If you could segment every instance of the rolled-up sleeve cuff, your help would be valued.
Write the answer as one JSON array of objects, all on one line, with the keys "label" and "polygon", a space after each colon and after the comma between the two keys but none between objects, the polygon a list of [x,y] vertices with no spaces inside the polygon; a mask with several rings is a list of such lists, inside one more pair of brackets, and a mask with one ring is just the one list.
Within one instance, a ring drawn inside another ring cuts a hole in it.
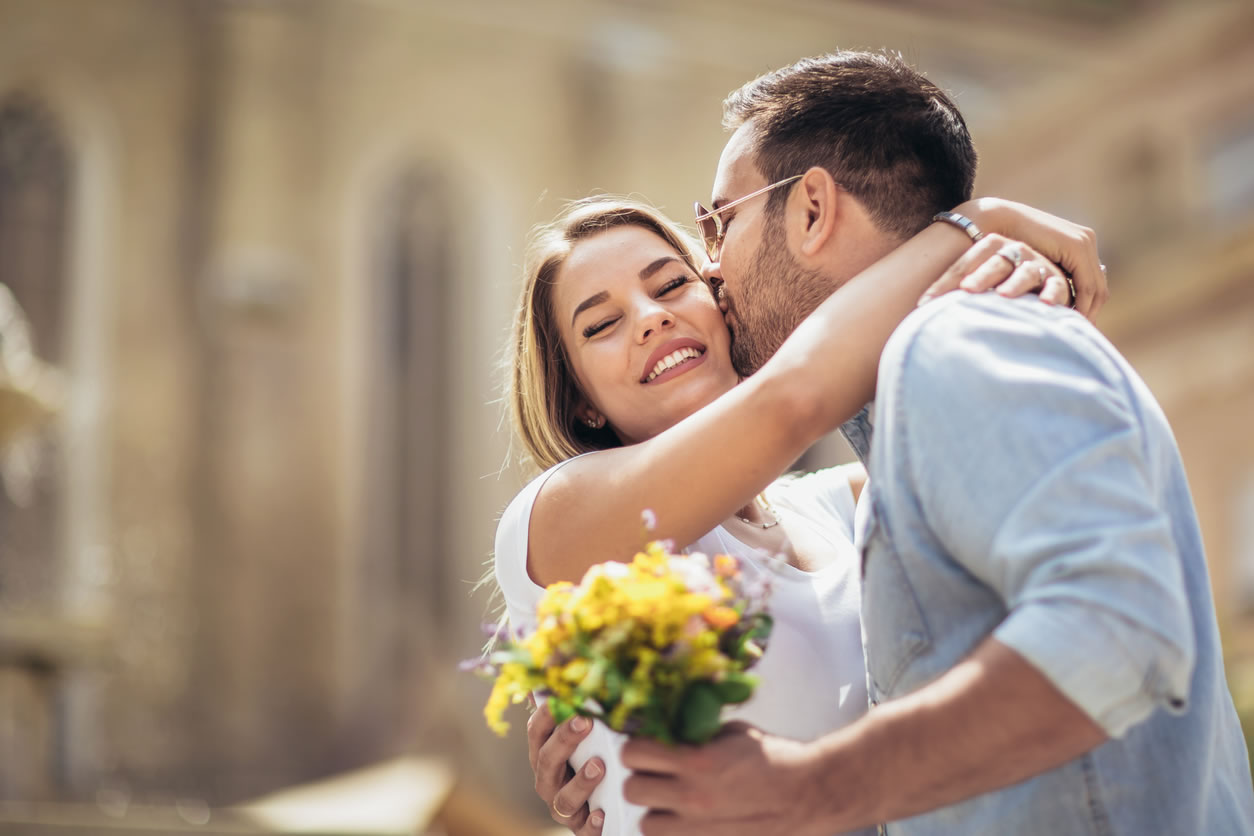
[{"label": "rolled-up sleeve cuff", "polygon": [[1186,710],[1192,660],[1186,652],[1157,635],[1139,630],[1115,616],[1075,601],[1037,601],[1020,605],[994,631],[995,638],[1021,655],[1113,738],[1121,737],[1129,728],[1147,718],[1157,706],[1181,714]]}]

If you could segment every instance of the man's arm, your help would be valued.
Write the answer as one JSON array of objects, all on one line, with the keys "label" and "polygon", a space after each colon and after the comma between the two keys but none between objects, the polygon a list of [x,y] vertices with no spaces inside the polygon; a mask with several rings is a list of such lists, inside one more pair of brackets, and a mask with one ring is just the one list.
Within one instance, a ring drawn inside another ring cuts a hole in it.
[{"label": "man's arm", "polygon": [[623,753],[626,765],[644,773],[628,779],[628,799],[663,811],[649,818],[645,833],[737,834],[773,817],[786,824],[776,832],[819,833],[908,816],[1008,785],[1048,770],[1127,730],[1159,707],[1178,711],[1185,705],[1195,649],[1183,571],[1166,516],[1156,505],[1142,428],[1116,367],[1090,344],[1083,352],[1009,311],[976,303],[974,310],[934,312],[936,327],[919,328],[914,339],[893,339],[881,367],[899,371],[880,378],[879,433],[893,433],[894,469],[880,476],[892,487],[908,482],[942,550],[1002,597],[1008,615],[970,656],[918,691],[881,705],[857,723],[807,747],[741,728],[702,749],[676,752],[633,742]]},{"label": "man's arm", "polygon": [[883,508],[888,529],[925,525],[931,544],[1000,596],[1007,613],[992,635],[1031,664],[1113,738],[1161,708],[1180,712],[1186,705],[1196,649],[1184,571],[1168,514],[1160,505],[1154,435],[1154,407],[1134,395],[1135,385],[1088,326],[1061,312],[1057,323],[1015,303],[968,296],[942,301],[896,336],[885,353],[880,392],[893,455],[889,489],[899,491]]},{"label": "man's arm", "polygon": [[856,723],[807,745],[771,737],[746,726],[736,726],[705,747],[672,747],[646,741],[631,741],[622,752],[625,765],[638,772],[625,785],[626,800],[653,808],[643,824],[645,836],[738,836],[742,834],[831,834],[904,818],[1010,785],[1064,763],[1106,741],[1105,732],[1055,688],[1034,666],[993,638],[983,642],[969,658],[920,691],[881,706]]},{"label": "man's arm", "polygon": [[818,740],[814,769],[817,777],[862,775],[857,781],[870,806],[857,821],[849,821],[840,781],[827,777],[815,786],[817,805],[828,799],[826,814],[833,824],[828,833],[904,818],[1018,783],[1067,762],[1108,740],[1105,732],[1085,712],[1065,697],[1038,669],[1002,643],[992,638],[985,640],[970,657],[918,692],[880,706],[849,730],[849,740]]}]

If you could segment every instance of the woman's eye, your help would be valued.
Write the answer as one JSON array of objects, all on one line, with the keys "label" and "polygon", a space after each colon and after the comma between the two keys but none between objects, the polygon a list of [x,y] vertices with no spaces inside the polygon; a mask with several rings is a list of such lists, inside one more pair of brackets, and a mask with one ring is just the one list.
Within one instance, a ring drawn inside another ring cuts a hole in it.
[{"label": "woman's eye", "polygon": [[615,322],[615,319],[609,319],[589,326],[583,330],[583,334],[585,338],[590,338],[603,331]]},{"label": "woman's eye", "polygon": [[679,277],[668,282],[659,290],[658,295],[661,296],[670,292],[683,285],[687,284],[690,280],[688,277]]}]

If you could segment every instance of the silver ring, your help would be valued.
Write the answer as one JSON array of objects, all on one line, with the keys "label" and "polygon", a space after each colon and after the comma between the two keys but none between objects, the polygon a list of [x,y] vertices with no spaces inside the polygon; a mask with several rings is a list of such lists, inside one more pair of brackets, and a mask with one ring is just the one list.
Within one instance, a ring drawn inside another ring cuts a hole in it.
[{"label": "silver ring", "polygon": [[1107,275],[1107,268],[1105,264],[1099,264],[1099,267],[1104,277]]},{"label": "silver ring", "polygon": [[1040,278],[1040,282],[1041,286],[1045,285],[1049,277],[1049,273],[1047,269],[1043,266],[1038,266],[1038,271]]},{"label": "silver ring", "polygon": [[1019,248],[1008,245],[997,251],[996,255],[1000,256],[1008,261],[1012,266],[1012,270],[1018,268],[1021,264],[1023,260],[1023,253]]}]

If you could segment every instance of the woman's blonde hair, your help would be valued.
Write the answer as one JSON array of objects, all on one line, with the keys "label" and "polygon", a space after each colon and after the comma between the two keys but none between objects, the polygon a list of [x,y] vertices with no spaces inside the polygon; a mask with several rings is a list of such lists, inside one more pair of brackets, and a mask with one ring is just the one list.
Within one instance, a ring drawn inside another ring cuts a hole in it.
[{"label": "woman's blonde hair", "polygon": [[700,274],[693,241],[680,226],[646,203],[615,196],[595,196],[571,202],[553,222],[539,227],[533,233],[527,256],[524,282],[516,309],[508,357],[506,399],[514,432],[533,464],[541,471],[581,453],[621,446],[619,439],[608,425],[591,429],[580,420],[576,410],[582,394],[565,351],[553,308],[553,289],[558,273],[577,244],[602,232],[622,226],[638,226],[662,237],[695,273]]}]

